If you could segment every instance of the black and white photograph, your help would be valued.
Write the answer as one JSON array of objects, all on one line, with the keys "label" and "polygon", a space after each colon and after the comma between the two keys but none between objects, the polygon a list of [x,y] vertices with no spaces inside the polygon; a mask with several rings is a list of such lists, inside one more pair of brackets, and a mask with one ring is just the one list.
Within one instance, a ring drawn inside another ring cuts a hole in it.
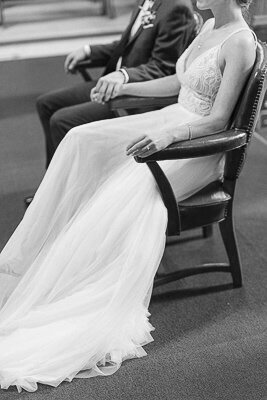
[{"label": "black and white photograph", "polygon": [[267,400],[267,22],[267,0],[0,0],[0,400]]}]

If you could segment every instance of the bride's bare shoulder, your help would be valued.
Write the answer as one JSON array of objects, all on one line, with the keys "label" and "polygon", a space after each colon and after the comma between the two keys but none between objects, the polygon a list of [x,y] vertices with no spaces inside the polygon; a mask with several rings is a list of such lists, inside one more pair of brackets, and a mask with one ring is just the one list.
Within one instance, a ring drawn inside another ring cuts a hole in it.
[{"label": "bride's bare shoulder", "polygon": [[252,67],[255,61],[256,53],[256,37],[250,29],[243,29],[233,34],[223,45],[221,50],[221,54],[224,59],[226,64],[228,63],[236,66],[235,68],[245,69],[245,70]]}]

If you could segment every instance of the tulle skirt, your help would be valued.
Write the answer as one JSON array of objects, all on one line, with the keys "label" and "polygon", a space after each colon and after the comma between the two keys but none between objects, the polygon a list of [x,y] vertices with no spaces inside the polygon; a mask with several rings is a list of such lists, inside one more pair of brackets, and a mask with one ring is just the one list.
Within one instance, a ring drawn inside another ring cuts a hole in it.
[{"label": "tulle skirt", "polygon": [[[165,129],[198,119],[196,115],[177,104],[161,110],[134,116],[86,124],[71,130],[60,145],[30,207],[0,255],[0,387],[6,389],[11,385],[16,385],[18,390],[36,391],[38,382],[54,386],[65,380],[71,381],[75,376],[85,378],[114,373],[125,359],[143,357],[146,353],[143,346],[152,340],[148,308],[153,280],[164,251],[167,213],[154,179],[146,165],[137,163],[126,155],[126,147],[133,138],[155,129]],[[177,198],[181,200],[189,196],[222,175],[223,155],[217,155],[193,160],[164,161],[160,163],[172,183]]]}]

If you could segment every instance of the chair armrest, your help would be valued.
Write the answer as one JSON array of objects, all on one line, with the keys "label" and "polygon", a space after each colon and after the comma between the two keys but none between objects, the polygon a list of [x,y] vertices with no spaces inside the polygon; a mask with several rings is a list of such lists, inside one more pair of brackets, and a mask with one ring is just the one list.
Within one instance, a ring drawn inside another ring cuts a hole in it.
[{"label": "chair armrest", "polygon": [[135,157],[135,160],[139,163],[143,163],[152,161],[156,161],[178,159],[194,158],[206,156],[229,151],[242,147],[247,144],[247,135],[244,131],[236,129],[230,129],[232,130],[227,130],[196,139],[183,141],[174,143],[163,150],[144,158],[139,157]]},{"label": "chair armrest", "polygon": [[78,62],[74,68],[75,71],[75,69],[79,71],[92,68],[104,67],[105,65],[100,61],[96,61],[92,62],[91,60],[84,60],[86,61],[82,61]]},{"label": "chair armrest", "polygon": [[116,98],[109,101],[109,108],[113,111],[120,109],[128,110],[129,109],[138,109],[154,107],[157,108],[162,108],[172,104],[177,103],[177,99],[178,95],[177,96],[167,97],[147,97],[125,96],[120,96]]},{"label": "chair armrest", "polygon": [[73,69],[73,73],[74,73],[78,71],[81,75],[83,77],[84,81],[88,82],[93,80],[89,72],[88,73],[88,69],[103,67],[104,67],[103,63],[99,61],[95,61],[93,62],[90,60],[86,60],[78,63],[77,64]]}]

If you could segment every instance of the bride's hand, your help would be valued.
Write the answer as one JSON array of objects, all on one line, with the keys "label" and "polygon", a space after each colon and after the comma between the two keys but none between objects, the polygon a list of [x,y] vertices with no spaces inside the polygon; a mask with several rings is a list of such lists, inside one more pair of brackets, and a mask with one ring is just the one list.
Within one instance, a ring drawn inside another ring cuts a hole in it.
[{"label": "bride's hand", "polygon": [[114,86],[113,91],[111,96],[111,100],[112,99],[119,96],[123,94],[123,90],[125,86],[125,84],[118,83]]},{"label": "bride's hand", "polygon": [[105,93],[97,90],[97,87],[95,87],[91,90],[90,97],[92,102],[95,102],[103,104],[111,99],[112,99],[122,94],[123,86],[123,84],[117,83],[113,85],[112,84],[112,88],[106,88],[109,90]]},{"label": "bride's hand", "polygon": [[163,131],[146,134],[135,139],[127,146],[126,151],[127,156],[133,156],[146,157],[154,153],[164,149],[170,145],[174,140],[173,136],[169,132]]}]

